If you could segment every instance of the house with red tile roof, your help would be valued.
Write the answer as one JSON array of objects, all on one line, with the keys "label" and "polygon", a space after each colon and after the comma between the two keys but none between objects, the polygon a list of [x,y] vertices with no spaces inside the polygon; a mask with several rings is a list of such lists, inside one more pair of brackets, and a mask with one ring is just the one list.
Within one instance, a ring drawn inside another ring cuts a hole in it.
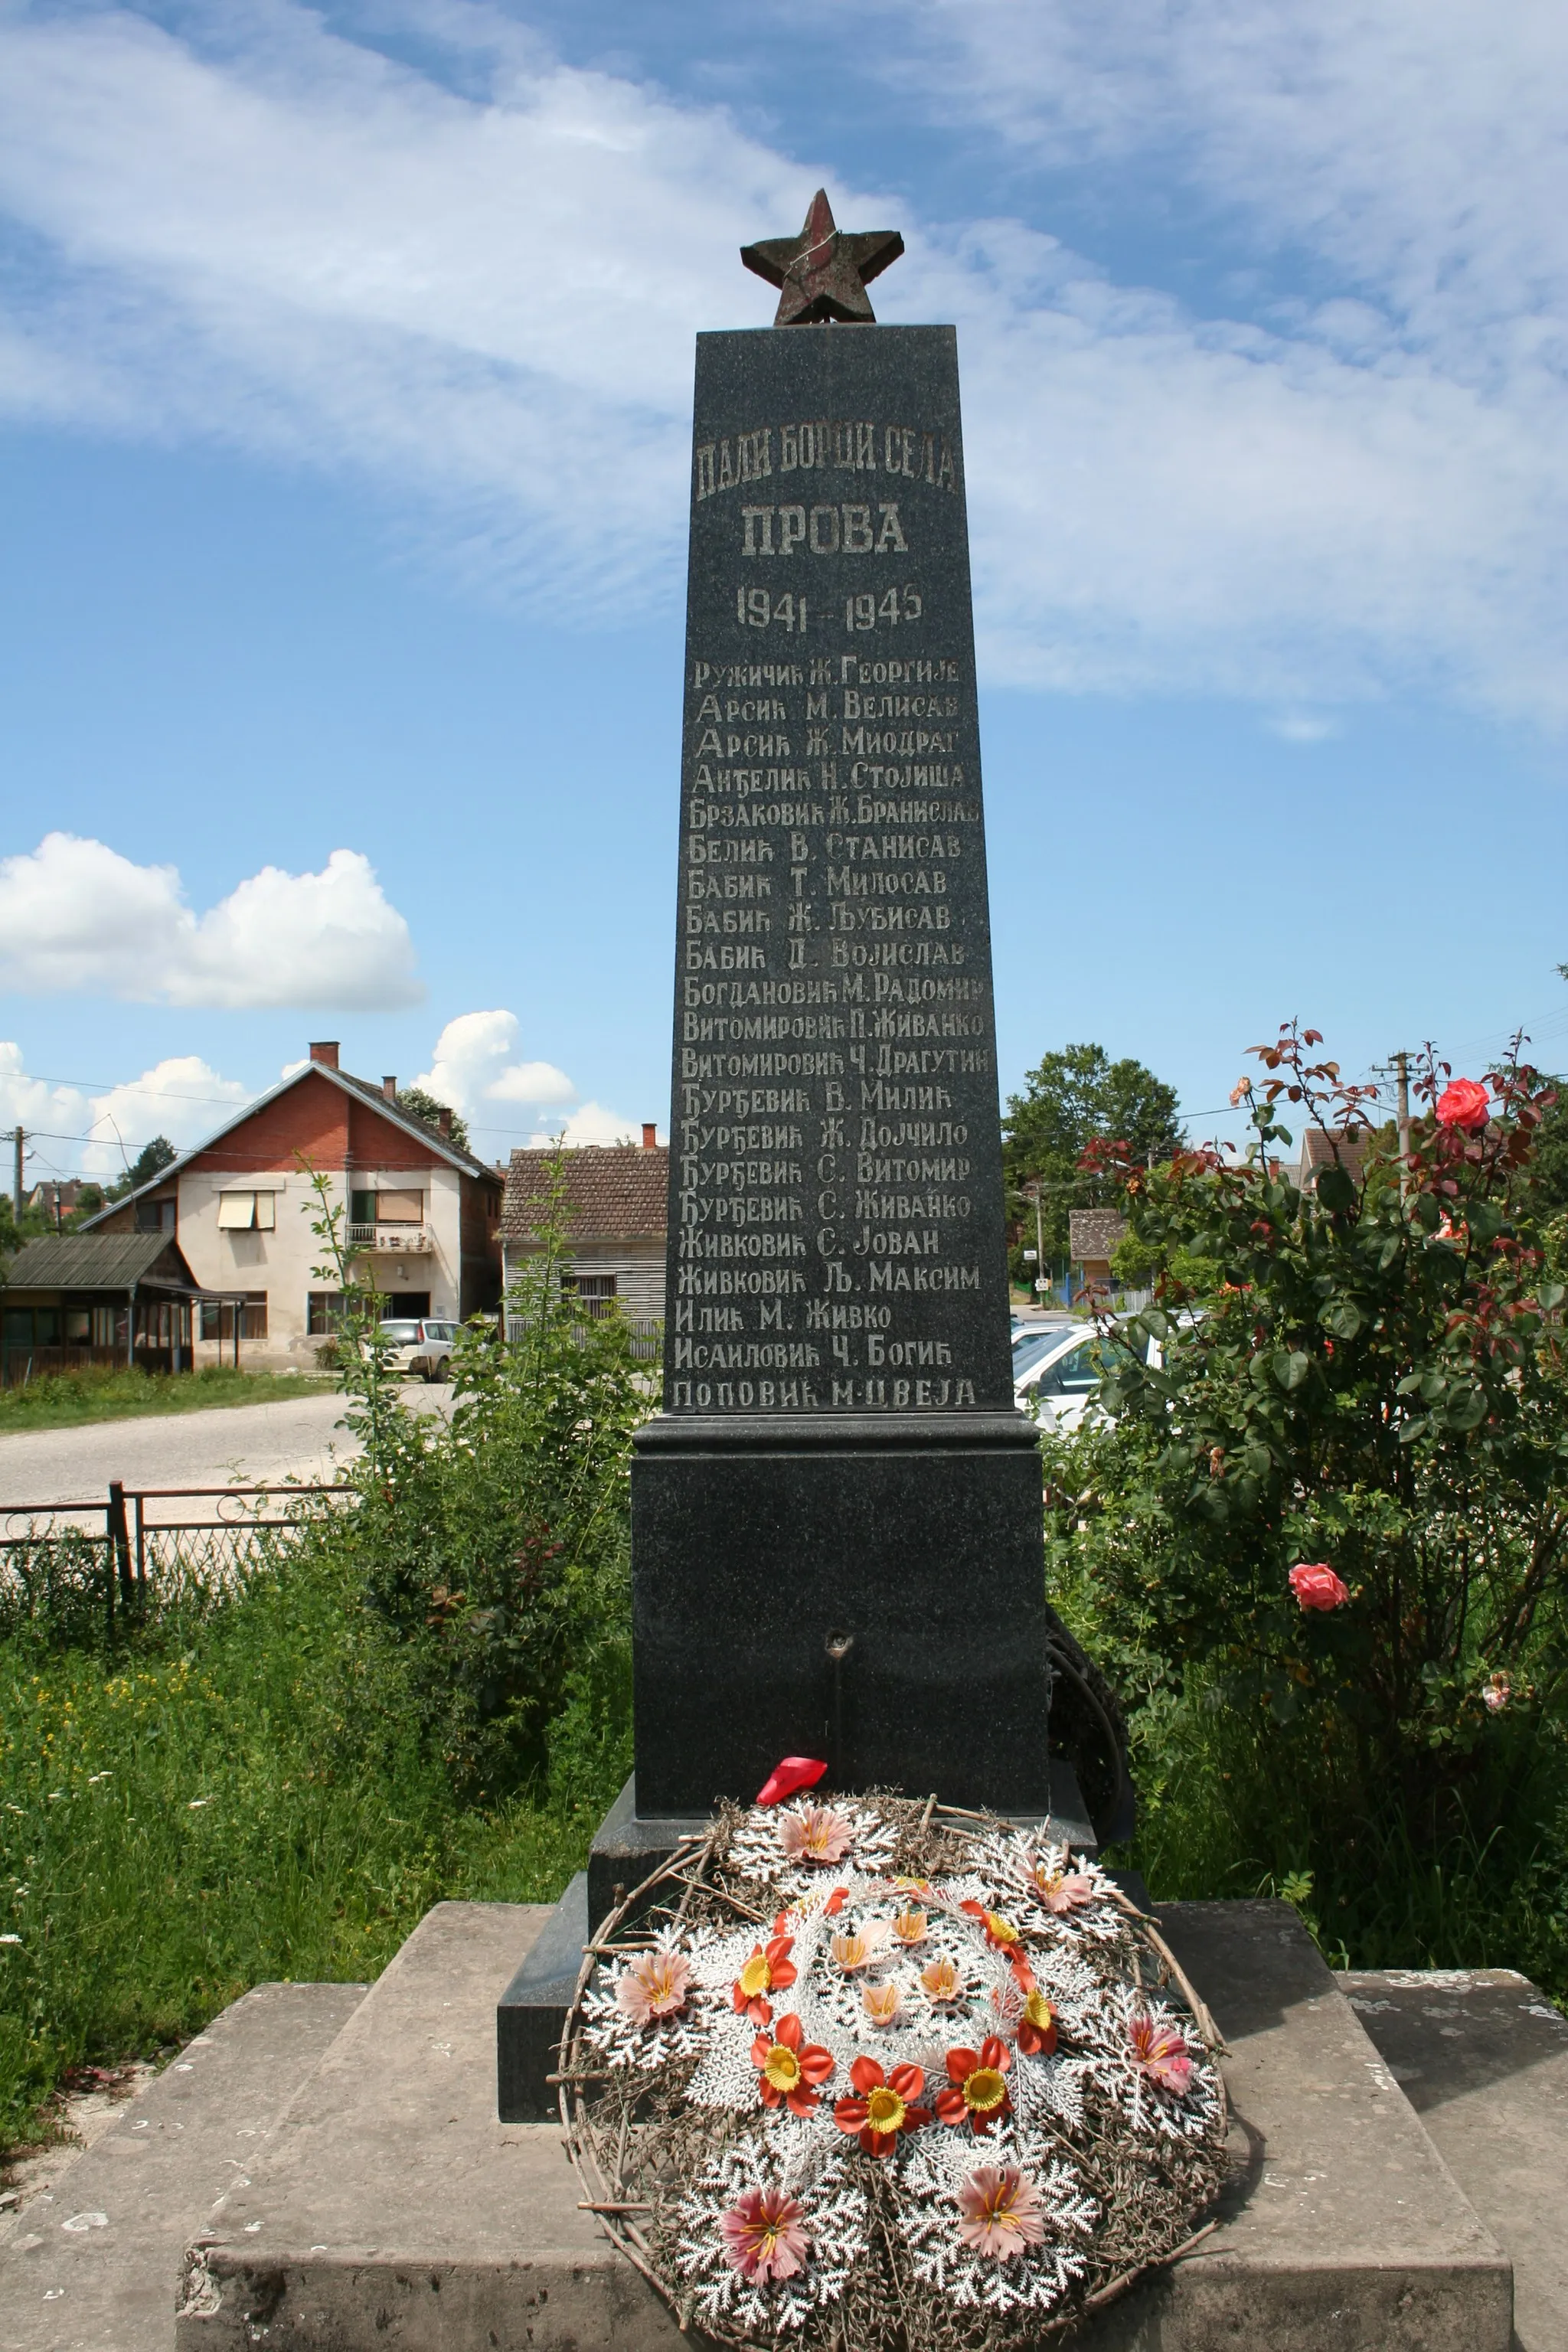
[{"label": "house with red tile roof", "polygon": [[308,1367],[334,1328],[342,1293],[336,1274],[320,1272],[330,1255],[311,1226],[321,1213],[309,1171],[321,1171],[362,1274],[386,1298],[386,1315],[460,1319],[497,1307],[500,1285],[501,1172],[457,1145],[449,1133],[450,1113],[434,1126],[399,1105],[395,1076],[376,1084],[343,1071],[336,1041],[311,1043],[308,1061],[142,1186],[84,1223],[83,1233],[161,1232],[174,1237],[201,1289],[223,1297],[201,1303],[194,1341],[196,1363],[235,1360],[237,1335],[243,1362],[272,1369]]},{"label": "house with red tile roof", "polygon": [[510,1157],[501,1221],[501,1243],[509,1290],[540,1247],[539,1232],[557,1174],[563,1186],[570,1255],[563,1270],[563,1285],[575,1290],[591,1309],[604,1312],[613,1299],[638,1324],[664,1318],[669,1152],[648,1122],[640,1145],[515,1150]]}]

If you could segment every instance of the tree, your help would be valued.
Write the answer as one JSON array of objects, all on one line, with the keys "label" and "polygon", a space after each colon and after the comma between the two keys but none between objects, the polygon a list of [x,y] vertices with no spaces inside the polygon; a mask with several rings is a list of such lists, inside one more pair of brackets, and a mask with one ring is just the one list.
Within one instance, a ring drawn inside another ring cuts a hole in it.
[{"label": "tree", "polygon": [[[1568,1675],[1568,1379],[1563,1314],[1565,1287],[1520,1234],[1536,1138],[1556,1098],[1539,1073],[1514,1057],[1482,1087],[1427,1056],[1415,1089],[1426,1105],[1402,1165],[1395,1148],[1341,1153],[1363,1123],[1370,1089],[1342,1083],[1334,1063],[1310,1059],[1318,1033],[1289,1027],[1259,1054],[1270,1076],[1251,1099],[1258,1151],[1240,1165],[1208,1151],[1184,1152],[1153,1174],[1127,1159],[1121,1172],[1162,1266],[1156,1305],[1110,1337],[1104,1420],[1052,1468],[1058,1567],[1088,1579],[1101,1627],[1147,1690],[1198,1674],[1226,1706],[1310,1730],[1324,1820],[1345,1821],[1393,1797],[1412,1838],[1433,1846],[1466,1816],[1483,1837],[1499,1801],[1488,1761],[1529,1748],[1531,1727],[1553,1720]],[[1270,1147],[1291,1139],[1276,1115],[1283,1096],[1330,1137],[1331,1158],[1307,1195],[1269,1165]],[[1173,1270],[1184,1251],[1220,1273],[1195,1297]]]},{"label": "tree", "polygon": [[1111,1206],[1121,1197],[1116,1175],[1081,1170],[1084,1152],[1094,1140],[1119,1143],[1126,1159],[1142,1165],[1168,1160],[1183,1143],[1177,1092],[1134,1058],[1111,1061],[1099,1044],[1084,1044],[1048,1053],[1026,1076],[1024,1093],[1009,1097],[1004,1136],[1004,1165],[1012,1219],[1027,1223],[1026,1241],[1034,1242],[1034,1213],[1022,1195],[1025,1184],[1041,1184],[1045,1249],[1049,1258],[1066,1257],[1068,1247],[1068,1212],[1072,1207]]},{"label": "tree", "polygon": [[178,1156],[174,1148],[166,1137],[159,1135],[145,1145],[121,1178],[109,1187],[107,1196],[111,1201],[121,1199],[151,1181],[164,1169],[173,1163]]},{"label": "tree", "polygon": [[449,1139],[461,1150],[470,1150],[468,1126],[459,1114],[418,1086],[408,1086],[398,1089],[396,1099],[399,1107],[428,1125],[438,1129],[443,1112],[450,1114]]}]

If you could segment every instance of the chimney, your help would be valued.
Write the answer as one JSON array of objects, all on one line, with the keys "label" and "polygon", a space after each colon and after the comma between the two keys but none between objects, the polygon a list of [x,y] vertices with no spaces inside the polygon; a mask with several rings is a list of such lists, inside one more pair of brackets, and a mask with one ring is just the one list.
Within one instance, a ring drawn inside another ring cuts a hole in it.
[{"label": "chimney", "polygon": [[444,1138],[450,1139],[453,1116],[452,1108],[442,1105],[438,1109],[437,1121],[439,1130]]},{"label": "chimney", "polygon": [[395,1104],[397,1090],[395,1075],[384,1075],[382,1079],[382,1089],[384,1096],[388,1102]]},{"label": "chimney", "polygon": [[316,1041],[310,1044],[309,1054],[310,1062],[334,1070],[339,1067],[340,1046],[338,1041]]},{"label": "chimney", "polygon": [[657,1123],[645,1121],[642,1125],[642,1149],[652,1150],[657,1148]]}]

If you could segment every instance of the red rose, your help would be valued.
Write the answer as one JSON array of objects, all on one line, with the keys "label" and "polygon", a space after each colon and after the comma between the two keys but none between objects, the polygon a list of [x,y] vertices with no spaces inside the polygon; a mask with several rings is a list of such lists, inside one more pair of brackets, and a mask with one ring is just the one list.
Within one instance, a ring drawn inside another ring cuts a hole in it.
[{"label": "red rose", "polygon": [[1291,1590],[1302,1610],[1331,1611],[1343,1604],[1350,1597],[1348,1588],[1327,1563],[1297,1564],[1289,1573],[1289,1581]]},{"label": "red rose", "polygon": [[1483,1084],[1468,1078],[1458,1078],[1449,1084],[1436,1104],[1436,1118],[1440,1124],[1472,1133],[1477,1132],[1488,1123],[1488,1089]]}]

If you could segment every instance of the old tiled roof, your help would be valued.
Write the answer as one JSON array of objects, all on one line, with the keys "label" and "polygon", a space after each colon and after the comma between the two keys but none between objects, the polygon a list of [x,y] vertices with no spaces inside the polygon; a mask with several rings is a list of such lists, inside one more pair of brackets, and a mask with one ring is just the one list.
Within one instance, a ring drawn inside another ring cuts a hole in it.
[{"label": "old tiled roof", "polygon": [[534,1235],[557,1164],[561,1171],[571,1212],[566,1227],[573,1242],[664,1238],[667,1233],[668,1148],[627,1146],[513,1150],[505,1187],[501,1223],[502,1239],[523,1244]]},{"label": "old tiled roof", "polygon": [[1069,1254],[1078,1262],[1108,1260],[1127,1232],[1127,1219],[1113,1210],[1075,1210],[1069,1211]]},{"label": "old tiled roof", "polygon": [[171,1262],[155,1278],[186,1287],[195,1287],[182,1257],[165,1232],[46,1236],[28,1243],[11,1265],[5,1280],[12,1288],[124,1289],[149,1278],[158,1261],[167,1254]]},{"label": "old tiled roof", "polygon": [[1300,1156],[1295,1174],[1300,1190],[1312,1191],[1319,1173],[1334,1160],[1333,1144],[1337,1143],[1340,1164],[1356,1183],[1361,1181],[1372,1131],[1363,1127],[1346,1135],[1336,1133],[1332,1139],[1321,1129],[1309,1125],[1301,1135]]}]

